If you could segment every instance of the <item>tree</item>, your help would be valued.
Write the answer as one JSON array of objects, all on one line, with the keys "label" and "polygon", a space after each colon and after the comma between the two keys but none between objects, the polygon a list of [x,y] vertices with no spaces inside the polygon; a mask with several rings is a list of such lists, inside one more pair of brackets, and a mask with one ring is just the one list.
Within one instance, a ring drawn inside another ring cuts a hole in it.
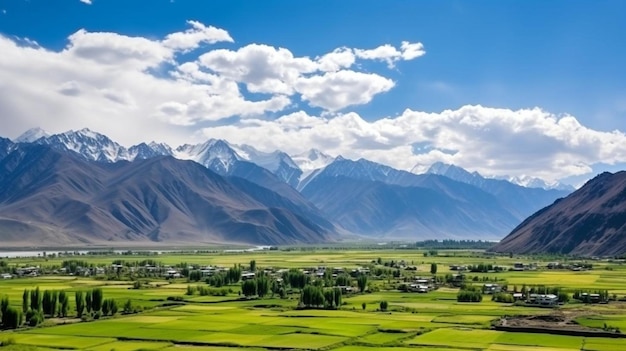
[{"label": "tree", "polygon": [[34,288],[36,289],[30,291],[30,304],[31,308],[33,311],[37,311],[41,310],[42,306],[42,298],[39,287]]},{"label": "tree", "polygon": [[82,291],[76,291],[75,296],[75,301],[77,316],[79,318],[81,318],[84,312],[85,308],[85,300],[84,295]]},{"label": "tree", "polygon": [[330,309],[334,309],[336,308],[335,299],[335,290],[333,289],[328,289],[323,291],[325,301],[324,302],[325,308]]},{"label": "tree", "polygon": [[251,260],[250,263],[250,271],[252,272],[256,272],[256,262],[255,260]]},{"label": "tree", "polygon": [[263,298],[269,292],[270,284],[268,277],[264,276],[260,276],[256,279],[257,289],[257,295],[261,298]]},{"label": "tree", "polygon": [[257,283],[256,279],[250,279],[252,280],[247,280],[243,282],[242,283],[242,292],[244,296],[249,297],[253,296],[257,294]]},{"label": "tree", "polygon": [[126,314],[132,313],[133,311],[132,301],[129,298],[125,303],[123,307],[123,313]]},{"label": "tree", "polygon": [[16,329],[23,323],[22,316],[22,312],[13,307],[9,307],[2,312],[1,320],[3,328],[8,329]]},{"label": "tree", "polygon": [[103,298],[103,293],[101,288],[94,288],[92,291],[92,310],[96,312],[101,310],[102,306]]},{"label": "tree", "polygon": [[433,276],[434,275],[437,273],[437,268],[438,268],[436,263],[431,263],[430,272]]},{"label": "tree", "polygon": [[61,291],[58,296],[59,306],[59,311],[58,315],[63,318],[67,316],[69,308],[69,296],[64,292],[66,291]]},{"label": "tree", "polygon": [[92,312],[93,308],[93,301],[92,292],[91,290],[87,290],[85,294],[85,306],[88,314],[90,314]]},{"label": "tree", "polygon": [[110,310],[110,308],[109,299],[105,299],[103,302],[101,307],[102,315],[106,316],[109,314]]},{"label": "tree", "polygon": [[341,307],[342,301],[342,292],[340,288],[334,288],[334,297],[335,301],[334,302],[337,309],[338,309]]},{"label": "tree", "polygon": [[30,294],[28,289],[25,289],[23,293],[22,300],[22,309],[23,313],[26,313],[28,311],[29,307],[29,300]]},{"label": "tree", "polygon": [[357,283],[358,287],[361,292],[364,292],[367,286],[367,276],[363,274],[360,274],[357,279]]},{"label": "tree", "polygon": [[301,303],[307,308],[316,308],[323,307],[325,302],[325,297],[323,291],[321,287],[311,285],[307,285],[302,289],[301,296]]},{"label": "tree", "polygon": [[116,313],[117,315],[118,309],[117,303],[114,299],[110,299],[110,303],[109,301],[110,307],[110,312],[113,317]]},{"label": "tree", "polygon": [[57,311],[58,293],[57,291],[53,291],[51,292],[50,309],[50,315],[53,316]]},{"label": "tree", "polygon": [[4,315],[4,313],[8,310],[9,306],[9,300],[8,296],[4,296],[0,301],[0,315]]},{"label": "tree", "polygon": [[380,310],[383,311],[387,311],[388,306],[388,302],[384,300],[380,302]]},{"label": "tree", "polygon": [[51,313],[52,303],[52,295],[51,291],[47,290],[46,289],[43,293],[42,298],[42,302],[41,304],[44,315],[52,316],[54,312],[53,310]]},{"label": "tree", "polygon": [[338,286],[350,286],[351,284],[351,277],[348,275],[346,274],[342,274],[337,276],[335,285]]},{"label": "tree", "polygon": [[228,280],[233,283],[237,283],[240,281],[241,277],[241,268],[236,265],[234,265],[231,269],[230,267],[227,273]]}]

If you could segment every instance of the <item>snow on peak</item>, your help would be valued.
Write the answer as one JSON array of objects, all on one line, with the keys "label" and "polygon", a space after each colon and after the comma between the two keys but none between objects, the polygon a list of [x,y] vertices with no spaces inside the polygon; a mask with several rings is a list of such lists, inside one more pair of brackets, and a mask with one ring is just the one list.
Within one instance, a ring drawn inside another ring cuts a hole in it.
[{"label": "snow on peak", "polygon": [[14,140],[15,142],[24,143],[30,143],[35,141],[43,137],[48,137],[50,134],[38,127],[34,128],[32,128],[28,130],[22,134]]},{"label": "snow on peak", "polygon": [[504,179],[514,184],[529,188],[540,188],[548,190],[555,189],[555,190],[574,191],[575,189],[574,187],[568,184],[564,184],[557,181],[549,182],[544,180],[540,178],[524,175],[520,176],[507,176],[499,177],[500,179]]},{"label": "snow on peak", "polygon": [[227,173],[235,162],[243,160],[243,159],[228,143],[223,140],[217,139],[208,139],[205,143],[193,145],[187,144],[181,145],[173,151],[173,156],[179,159],[185,159],[192,160],[220,173]]},{"label": "snow on peak", "polygon": [[316,169],[324,168],[328,165],[333,162],[334,158],[324,153],[317,149],[310,149],[310,150],[299,154],[293,155],[291,157],[297,166],[305,172],[310,172]]},{"label": "snow on peak", "polygon": [[440,175],[445,176],[454,180],[466,183],[471,183],[478,179],[482,179],[482,177],[479,173],[475,172],[471,173],[463,168],[450,164],[440,162],[436,162],[430,166],[426,173]]}]

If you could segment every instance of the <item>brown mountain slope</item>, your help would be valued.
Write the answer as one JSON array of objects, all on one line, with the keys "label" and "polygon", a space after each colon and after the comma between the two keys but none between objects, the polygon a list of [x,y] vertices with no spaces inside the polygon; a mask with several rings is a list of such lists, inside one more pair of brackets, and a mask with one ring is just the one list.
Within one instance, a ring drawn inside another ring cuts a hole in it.
[{"label": "brown mountain slope", "polygon": [[549,252],[589,256],[599,256],[618,255],[626,253],[626,170],[615,174],[607,173],[601,174],[588,182],[581,188],[570,195],[539,211],[524,221],[492,249],[498,252],[529,253]]},{"label": "brown mountain slope", "polygon": [[75,245],[102,244],[113,245],[163,243],[195,245],[201,243],[222,243],[277,244],[323,242],[332,238],[331,231],[310,218],[309,210],[301,207],[299,203],[258,185],[238,179],[223,177],[194,162],[177,160],[170,157],[161,157],[129,163],[103,164],[94,163],[42,146],[27,146],[13,152],[0,162],[0,242],[7,246],[24,245]]}]

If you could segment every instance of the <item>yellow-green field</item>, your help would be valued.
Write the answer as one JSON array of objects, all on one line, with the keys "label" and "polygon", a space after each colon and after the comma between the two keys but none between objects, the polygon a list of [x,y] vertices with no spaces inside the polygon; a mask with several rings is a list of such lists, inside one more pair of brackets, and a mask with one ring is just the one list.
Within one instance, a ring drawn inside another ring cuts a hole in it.
[{"label": "yellow-green field", "polygon": [[[70,315],[74,310],[73,292],[94,287],[102,287],[105,298],[114,298],[120,306],[128,299],[143,312],[83,322],[75,318],[59,319],[44,322],[43,326],[0,332],[0,341],[11,345],[0,347],[2,351],[81,349],[99,351],[164,350],[171,351],[300,350],[367,351],[372,350],[395,351],[564,351],[583,350],[606,351],[626,350],[626,339],[514,333],[491,330],[491,322],[504,316],[550,314],[553,309],[531,308],[493,302],[487,295],[481,303],[461,303],[456,301],[457,288],[445,287],[425,294],[407,293],[389,288],[404,278],[404,274],[396,278],[370,279],[370,292],[345,296],[340,310],[298,310],[298,293],[291,294],[282,300],[278,296],[247,300],[240,297],[240,285],[226,286],[232,291],[224,296],[189,296],[185,294],[188,285],[206,286],[204,282],[188,284],[184,278],[174,280],[154,279],[142,289],[134,289],[130,280],[112,280],[56,275],[0,280],[0,296],[8,295],[11,305],[21,309],[22,292],[37,286],[42,290],[65,290],[71,294]],[[442,252],[436,257],[425,257],[419,250],[308,250],[196,255],[190,254],[172,254],[144,257],[173,265],[183,261],[192,264],[230,266],[255,260],[258,267],[290,268],[319,266],[353,268],[367,264],[380,257],[383,261],[402,260],[418,268],[416,275],[429,275],[430,263],[438,263],[438,276],[450,273],[447,265],[486,263],[509,266],[518,261],[530,262],[531,258],[483,256],[480,252],[454,251]],[[499,279],[509,285],[541,285],[558,286],[569,292],[579,289],[608,289],[610,294],[626,295],[626,267],[606,262],[594,262],[594,270],[580,272],[540,270],[534,271],[466,274]],[[626,330],[626,302],[612,302],[605,305],[585,305],[573,302],[560,308],[579,312],[578,324],[595,328],[604,328],[605,324]],[[20,259],[5,260],[10,265],[59,266],[64,259]],[[114,259],[126,259],[119,256],[80,256],[91,263],[110,265]],[[389,302],[389,311],[380,311],[380,301]],[[132,260],[144,259],[133,255]]]}]

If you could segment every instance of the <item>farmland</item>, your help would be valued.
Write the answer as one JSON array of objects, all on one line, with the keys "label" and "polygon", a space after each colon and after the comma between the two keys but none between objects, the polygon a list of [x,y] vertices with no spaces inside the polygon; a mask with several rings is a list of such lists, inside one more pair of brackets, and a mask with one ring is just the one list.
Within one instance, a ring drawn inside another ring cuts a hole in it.
[{"label": "farmland", "polygon": [[[555,286],[571,295],[578,290],[605,289],[618,300],[626,295],[626,267],[619,262],[593,261],[593,269],[579,271],[546,269],[544,263],[555,258],[488,256],[479,251],[441,251],[430,255],[419,249],[308,249],[245,252],[169,253],[156,256],[84,255],[73,257],[94,265],[110,266],[114,260],[140,261],[147,258],[172,267],[182,262],[188,265],[232,267],[239,264],[244,268],[255,263],[257,272],[264,269],[310,269],[314,267],[340,267],[346,271],[363,268],[382,270],[382,275],[369,274],[366,292],[344,293],[340,305],[330,309],[300,308],[300,290],[287,287],[283,293],[271,292],[262,298],[243,297],[241,282],[231,283],[220,287],[222,293],[202,295],[188,292],[209,286],[203,281],[190,281],[185,277],[166,278],[161,276],[141,277],[109,272],[89,277],[59,273],[0,280],[0,297],[7,296],[12,307],[22,309],[22,295],[25,289],[62,290],[70,295],[70,316],[63,318],[47,318],[40,326],[0,332],[1,350],[70,349],[103,350],[162,350],[193,351],[276,350],[280,349],[353,351],[360,350],[404,351],[409,350],[559,351],[578,350],[610,351],[626,349],[626,339],[619,338],[520,333],[494,330],[491,325],[505,316],[528,316],[551,315],[557,312],[568,315],[580,326],[601,330],[606,327],[626,329],[626,302],[614,301],[604,304],[584,304],[574,300],[555,309],[524,306],[519,304],[494,302],[488,294],[478,303],[457,302],[458,287],[443,283],[435,290],[424,293],[401,292],[398,287],[415,276],[431,276],[431,263],[438,265],[436,276],[442,277],[454,273],[448,266],[486,263],[510,268],[516,263],[537,263],[537,270],[466,273],[469,285],[482,286],[483,282],[497,282],[510,288],[535,285]],[[74,293],[100,287],[105,298],[115,300],[120,307],[129,301],[133,310],[110,316],[76,318]],[[8,267],[61,267],[68,257],[4,258]],[[390,265],[399,261],[412,270]],[[382,301],[389,305],[383,311]],[[355,278],[350,284],[357,287]]]}]

